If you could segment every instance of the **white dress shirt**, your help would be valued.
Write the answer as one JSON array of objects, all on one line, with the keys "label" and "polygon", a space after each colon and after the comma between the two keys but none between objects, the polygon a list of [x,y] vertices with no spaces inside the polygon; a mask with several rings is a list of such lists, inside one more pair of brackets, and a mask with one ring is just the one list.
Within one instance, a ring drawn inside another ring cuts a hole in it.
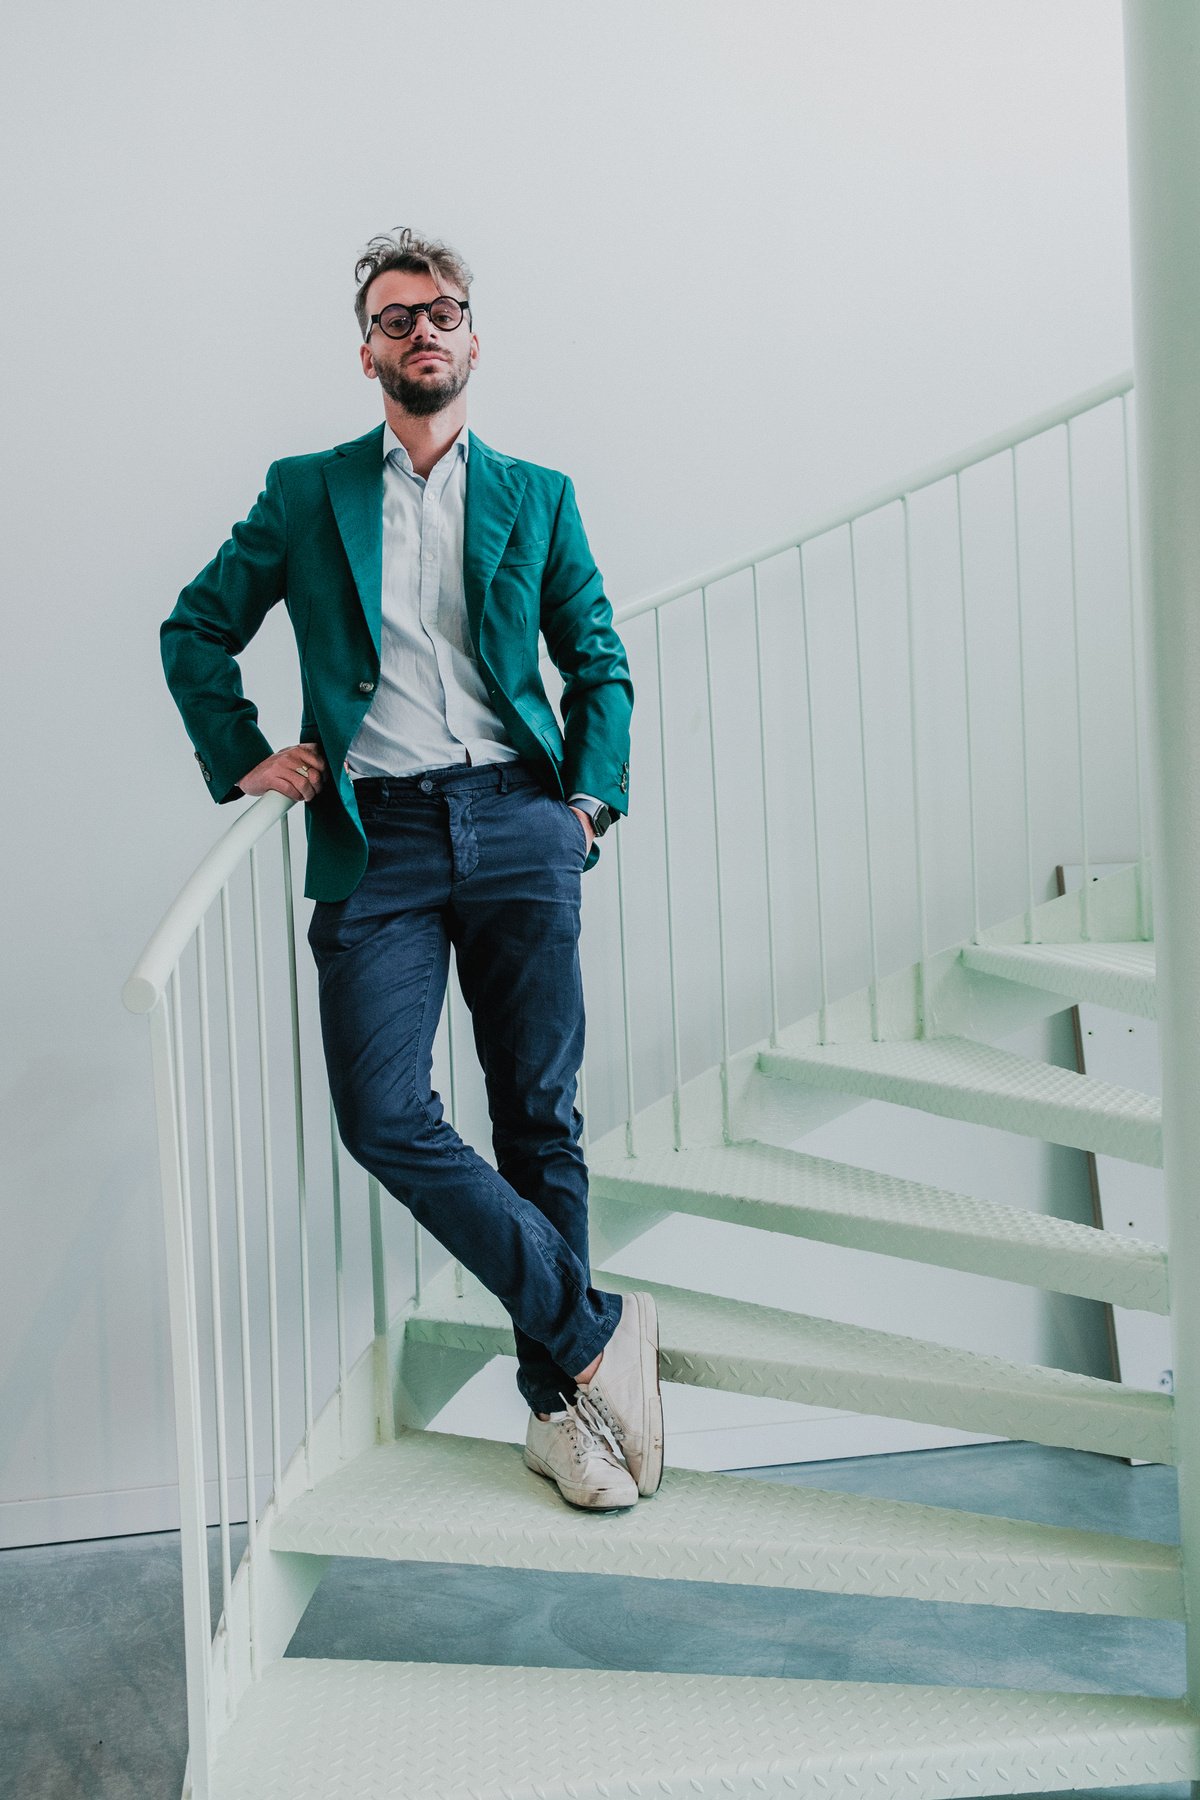
[{"label": "white dress shirt", "polygon": [[519,756],[490,702],[470,641],[463,581],[463,552],[468,434],[466,424],[426,478],[416,475],[408,452],[385,421],[384,438],[381,671],[372,704],[350,746],[346,762],[352,777],[396,775],[453,764],[512,760]]},{"label": "white dress shirt", "polygon": [[[470,641],[463,577],[463,552],[469,435],[466,424],[425,479],[415,473],[409,453],[385,420],[383,436],[382,626],[380,675],[372,703],[349,748],[345,764],[352,778],[407,774],[433,767],[514,760],[519,756],[490,701]],[[574,794],[570,801],[596,801],[590,795]]]}]

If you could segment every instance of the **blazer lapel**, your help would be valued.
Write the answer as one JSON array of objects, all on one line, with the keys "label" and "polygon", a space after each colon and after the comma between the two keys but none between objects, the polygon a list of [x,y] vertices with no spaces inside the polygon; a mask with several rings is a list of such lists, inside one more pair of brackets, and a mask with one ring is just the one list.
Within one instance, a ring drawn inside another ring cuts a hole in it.
[{"label": "blazer lapel", "polygon": [[528,479],[524,471],[516,462],[490,449],[472,431],[467,466],[463,571],[467,613],[476,650],[481,648],[481,625],[487,592],[510,535]]},{"label": "blazer lapel", "polygon": [[383,424],[351,443],[322,466],[331,504],[377,655],[381,647],[382,522],[383,470],[382,452]]}]

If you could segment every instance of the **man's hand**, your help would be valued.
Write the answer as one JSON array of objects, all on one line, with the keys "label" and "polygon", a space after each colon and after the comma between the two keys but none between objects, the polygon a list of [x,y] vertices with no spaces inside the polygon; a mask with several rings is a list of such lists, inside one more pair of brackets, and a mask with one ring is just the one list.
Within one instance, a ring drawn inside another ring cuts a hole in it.
[{"label": "man's hand", "polygon": [[293,800],[311,801],[321,787],[326,766],[319,748],[315,743],[305,743],[275,752],[241,778],[238,785],[244,794],[257,796],[272,791],[278,792]]},{"label": "man's hand", "polygon": [[589,854],[595,835],[593,823],[589,815],[573,805],[571,809],[584,826],[586,838],[586,853]]}]

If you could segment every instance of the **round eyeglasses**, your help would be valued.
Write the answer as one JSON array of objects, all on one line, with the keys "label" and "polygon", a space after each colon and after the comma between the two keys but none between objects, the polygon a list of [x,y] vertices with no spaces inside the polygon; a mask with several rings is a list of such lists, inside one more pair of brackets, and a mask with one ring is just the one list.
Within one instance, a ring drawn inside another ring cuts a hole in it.
[{"label": "round eyeglasses", "polygon": [[451,296],[442,295],[429,302],[411,305],[393,304],[370,316],[366,338],[376,324],[390,338],[401,340],[408,337],[414,329],[418,315],[425,313],[432,325],[441,330],[448,331],[458,328],[469,309],[468,305]]}]

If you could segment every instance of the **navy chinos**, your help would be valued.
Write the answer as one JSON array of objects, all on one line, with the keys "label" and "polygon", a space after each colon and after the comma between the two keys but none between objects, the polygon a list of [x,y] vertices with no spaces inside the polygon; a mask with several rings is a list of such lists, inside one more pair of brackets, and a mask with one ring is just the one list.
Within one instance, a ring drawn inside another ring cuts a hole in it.
[{"label": "navy chinos", "polygon": [[[316,902],[308,934],[318,971],[321,1025],[331,1090],[341,1137],[354,1158],[503,1303],[514,1321],[520,1392],[535,1411],[554,1412],[574,1393],[575,1378],[605,1346],[621,1315],[621,1298],[590,1285],[586,1180],[576,1088],[584,1043],[584,1008],[578,948],[585,832],[576,814],[522,761],[503,761],[358,781],[355,792],[369,847],[368,868],[348,899]],[[486,1084],[496,1165],[493,1169],[448,1123],[431,1081],[432,1048],[444,1001],[451,945]]]}]

